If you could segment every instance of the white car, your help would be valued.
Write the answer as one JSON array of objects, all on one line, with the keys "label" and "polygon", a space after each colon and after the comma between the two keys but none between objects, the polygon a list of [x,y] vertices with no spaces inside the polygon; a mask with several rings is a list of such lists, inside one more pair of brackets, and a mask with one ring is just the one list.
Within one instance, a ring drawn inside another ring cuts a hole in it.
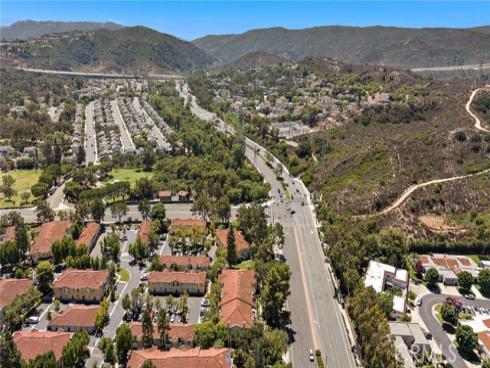
[{"label": "white car", "polygon": [[39,321],[39,317],[37,316],[31,316],[26,319],[26,323],[31,324],[37,324]]},{"label": "white car", "polygon": [[309,359],[312,363],[314,360],[314,354],[312,349],[309,349]]}]

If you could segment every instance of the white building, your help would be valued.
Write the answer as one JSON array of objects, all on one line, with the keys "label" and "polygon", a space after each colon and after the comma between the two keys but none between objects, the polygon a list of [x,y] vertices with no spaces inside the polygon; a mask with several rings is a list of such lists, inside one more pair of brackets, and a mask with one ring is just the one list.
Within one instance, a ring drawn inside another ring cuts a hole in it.
[{"label": "white building", "polygon": [[366,287],[371,287],[378,293],[382,292],[390,288],[395,289],[402,289],[402,296],[396,295],[393,298],[393,311],[396,317],[402,315],[406,312],[406,303],[408,284],[408,272],[404,269],[397,269],[396,267],[372,260],[369,263],[367,271],[364,277],[364,283]]}]

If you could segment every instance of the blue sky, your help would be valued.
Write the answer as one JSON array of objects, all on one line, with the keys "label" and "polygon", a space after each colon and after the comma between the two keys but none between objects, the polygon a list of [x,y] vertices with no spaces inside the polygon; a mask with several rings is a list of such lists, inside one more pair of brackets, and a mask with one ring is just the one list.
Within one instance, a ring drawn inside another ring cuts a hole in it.
[{"label": "blue sky", "polygon": [[177,1],[50,1],[10,1],[0,0],[0,23],[5,26],[22,19],[73,21],[77,20],[96,21],[112,21],[126,25],[144,25],[189,40],[209,34],[239,33],[250,29],[280,26],[288,28],[302,28],[333,24],[342,25],[364,26],[377,25],[411,27],[455,27],[462,28],[490,24],[490,1],[376,1],[274,1],[270,2],[238,1]]}]

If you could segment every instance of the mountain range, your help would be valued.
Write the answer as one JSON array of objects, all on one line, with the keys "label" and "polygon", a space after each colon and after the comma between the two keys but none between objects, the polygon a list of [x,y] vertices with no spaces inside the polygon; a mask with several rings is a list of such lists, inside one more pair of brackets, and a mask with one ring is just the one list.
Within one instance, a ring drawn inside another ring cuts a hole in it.
[{"label": "mountain range", "polygon": [[334,58],[351,64],[381,64],[406,68],[471,64],[490,61],[490,26],[468,29],[434,28],[413,29],[390,27],[364,27],[326,26],[296,30],[278,28],[258,29],[239,34],[227,35],[211,35],[196,39],[193,43],[223,64],[227,64],[251,52],[262,51],[292,60],[297,60],[307,56],[324,56]]},{"label": "mountain range", "polygon": [[5,41],[24,40],[29,38],[42,36],[47,34],[56,33],[60,33],[76,31],[92,31],[101,29],[114,30],[122,28],[124,26],[111,22],[106,22],[102,23],[96,22],[73,22],[51,21],[41,21],[25,20],[16,22],[9,26],[0,26],[0,39]]},{"label": "mountain range", "polygon": [[4,44],[0,50],[0,59],[3,63],[19,66],[47,69],[110,73],[153,74],[168,72],[179,72],[205,68],[214,59],[191,43],[163,33],[145,27],[137,26],[135,27],[126,27],[114,30],[101,29],[88,32],[79,32],[57,33],[10,44]]}]

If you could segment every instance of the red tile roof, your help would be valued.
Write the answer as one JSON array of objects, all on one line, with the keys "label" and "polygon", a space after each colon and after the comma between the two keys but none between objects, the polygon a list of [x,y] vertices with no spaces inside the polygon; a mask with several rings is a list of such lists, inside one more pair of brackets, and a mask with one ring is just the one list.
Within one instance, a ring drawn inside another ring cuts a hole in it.
[{"label": "red tile roof", "polygon": [[210,264],[210,258],[206,256],[160,256],[160,262],[169,268],[174,264],[183,267],[190,267],[195,269],[199,267],[204,268],[208,268]]},{"label": "red tile roof", "polygon": [[222,286],[222,293],[220,305],[220,321],[228,326],[251,327],[253,324],[254,314],[253,310],[254,304],[253,296],[254,292],[255,275],[253,270],[236,270],[224,269],[219,277],[219,280]]},{"label": "red tile roof", "polygon": [[15,226],[8,226],[5,232],[1,238],[1,242],[11,241],[15,240]]},{"label": "red tile roof", "polygon": [[205,350],[200,348],[186,349],[172,349],[169,351],[163,351],[153,348],[154,349],[134,350],[132,353],[127,366],[129,368],[139,368],[148,360],[152,361],[156,368],[232,368],[231,357],[231,350],[228,348],[223,348],[217,349],[213,348]]},{"label": "red tile roof", "polygon": [[36,358],[37,356],[42,355],[51,351],[53,352],[57,361],[61,358],[63,348],[69,341],[71,337],[71,333],[63,332],[43,331],[31,330],[33,331],[22,330],[16,332],[13,336],[14,342],[21,355],[22,359],[27,362],[32,359]]},{"label": "red tile roof", "polygon": [[146,220],[141,223],[139,228],[137,232],[137,236],[139,236],[142,241],[146,244],[148,244],[150,236],[152,221],[148,220]]},{"label": "red tile roof", "polygon": [[96,315],[100,308],[101,307],[97,305],[93,306],[70,304],[62,311],[53,317],[48,326],[62,326],[85,327],[90,328],[95,326]]},{"label": "red tile roof", "polygon": [[419,260],[423,263],[421,264],[427,264],[429,263],[429,259],[428,256],[422,255],[423,256],[419,256]]},{"label": "red tile roof", "polygon": [[206,228],[206,222],[205,220],[197,219],[172,219],[170,224],[170,228],[181,227],[191,227],[195,226],[204,229]]},{"label": "red tile roof", "polygon": [[11,304],[11,303],[15,298],[17,296],[25,294],[33,285],[35,281],[28,279],[0,279],[0,309]]},{"label": "red tile roof", "polygon": [[62,274],[59,279],[56,280],[53,285],[53,288],[86,288],[95,290],[101,288],[108,279],[109,275],[109,270],[97,270],[99,271],[91,270],[67,269]]},{"label": "red tile roof", "polygon": [[470,266],[471,264],[470,260],[468,258],[464,257],[459,257],[456,259],[458,259],[460,263],[464,266]]},{"label": "red tile roof", "polygon": [[183,284],[187,283],[198,284],[205,284],[206,278],[206,272],[178,272],[165,270],[160,272],[156,271],[151,272],[148,277],[148,283],[152,283],[159,282],[168,283],[177,282]]},{"label": "red tile roof", "polygon": [[[250,245],[245,239],[241,232],[237,231],[239,230],[234,230],[234,234],[236,250],[239,252],[245,251],[245,250],[249,249]],[[220,229],[216,231],[216,236],[219,245],[226,248],[228,245],[228,236],[229,230],[227,229]]]},{"label": "red tile roof", "polygon": [[479,332],[478,335],[479,340],[481,341],[487,351],[490,352],[490,331],[486,330],[485,331]]},{"label": "red tile roof", "polygon": [[486,319],[482,321],[485,326],[490,329],[490,319]]},{"label": "red tile roof", "polygon": [[77,245],[81,245],[83,244],[87,246],[91,244],[94,239],[99,233],[101,228],[100,224],[93,222],[88,222],[76,242]]},{"label": "red tile roof", "polygon": [[[195,324],[187,324],[175,323],[170,325],[169,338],[174,341],[178,341],[180,339],[184,341],[193,341],[195,333]],[[130,322],[129,327],[131,331],[133,337],[137,339],[141,339],[143,335],[143,326],[141,322]],[[153,329],[153,339],[159,339],[160,335],[157,324],[154,324]]]},{"label": "red tile roof", "polygon": [[170,191],[159,191],[159,197],[161,198],[166,197],[170,197],[172,196],[172,192]]},{"label": "red tile roof", "polygon": [[64,238],[65,234],[70,227],[72,223],[68,220],[63,220],[61,221],[53,221],[42,224],[38,230],[37,236],[31,248],[31,254],[42,253],[47,253],[51,252],[51,244],[57,240],[61,240]]}]

